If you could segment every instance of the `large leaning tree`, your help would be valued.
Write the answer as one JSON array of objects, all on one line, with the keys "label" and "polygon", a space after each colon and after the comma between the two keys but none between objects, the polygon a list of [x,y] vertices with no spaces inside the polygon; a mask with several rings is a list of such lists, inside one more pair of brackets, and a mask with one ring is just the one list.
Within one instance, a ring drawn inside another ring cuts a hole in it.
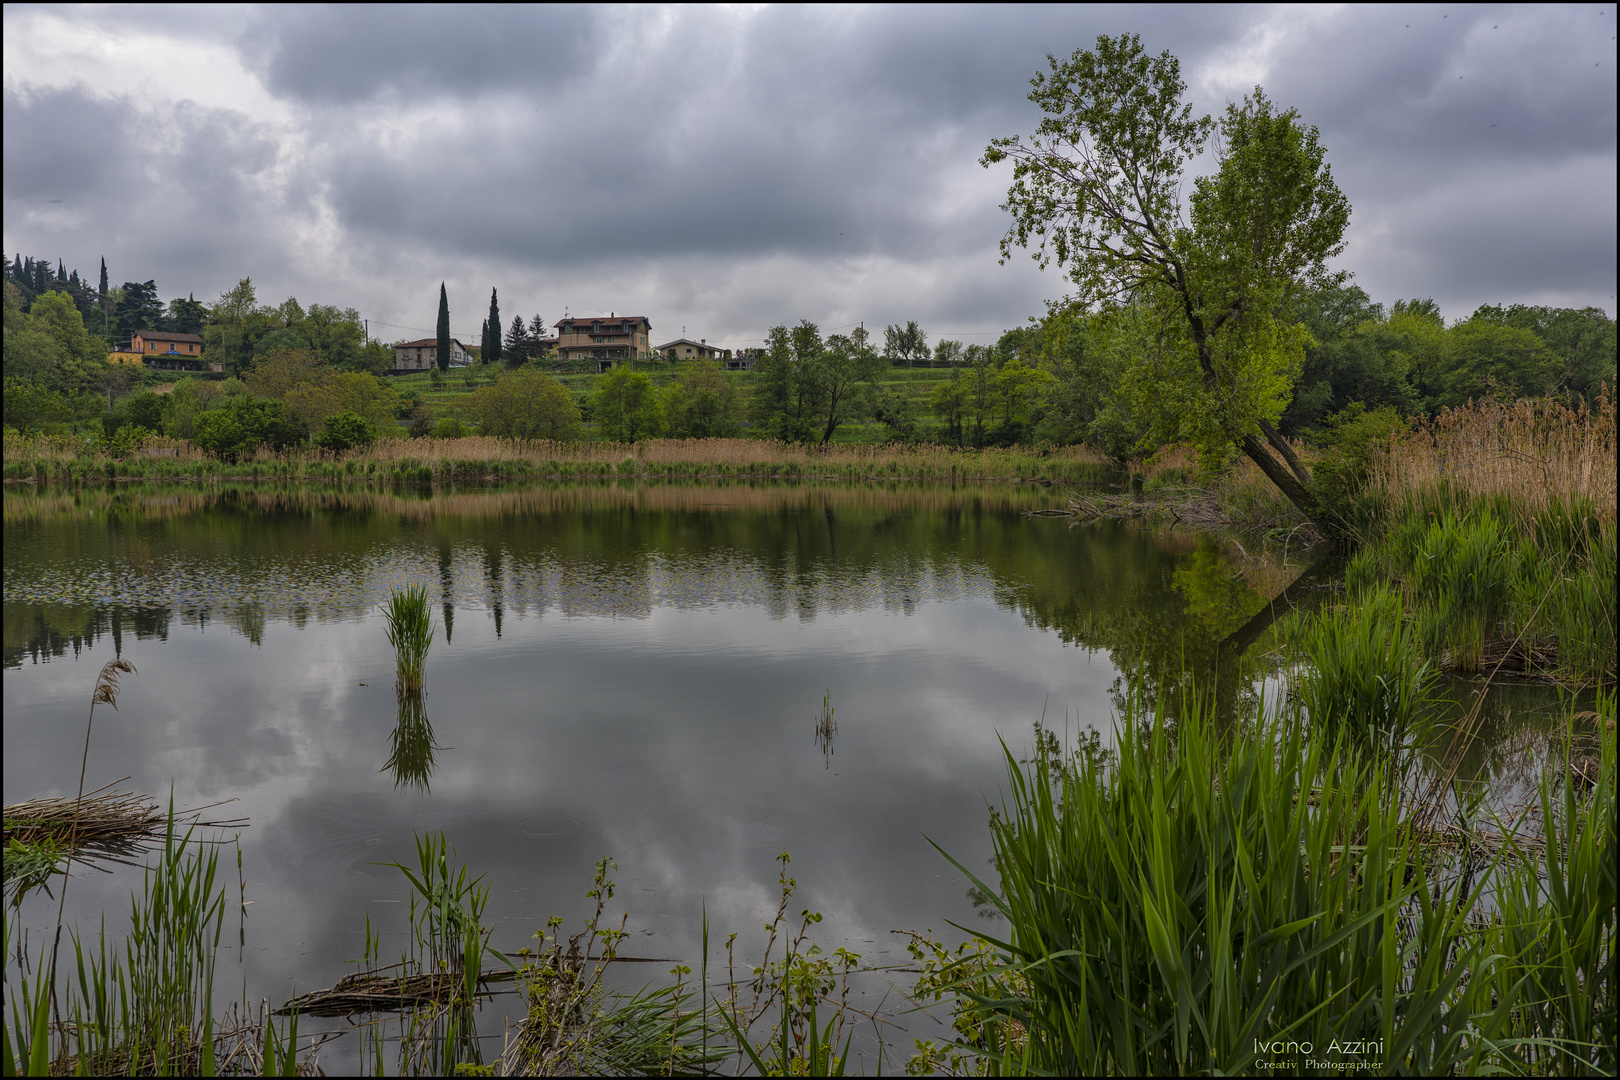
[{"label": "large leaning tree", "polygon": [[[1194,442],[1204,453],[1224,454],[1235,445],[1305,514],[1322,523],[1309,471],[1274,426],[1287,405],[1309,338],[1289,314],[1300,291],[1342,281],[1348,276],[1325,267],[1341,250],[1351,207],[1331,176],[1316,128],[1303,126],[1295,109],[1281,110],[1258,88],[1218,120],[1193,116],[1174,55],[1148,56],[1135,35],[1098,38],[1095,50],[1077,50],[1067,61],[1049,57],[1050,72],[1036,75],[1030,97],[1046,114],[1033,137],[996,138],[980,160],[985,167],[1011,159],[1015,172],[1005,205],[1014,222],[1000,244],[1003,263],[1015,246],[1027,248],[1042,267],[1057,264],[1076,290],[1065,302],[1089,310],[1123,304],[1145,305],[1156,314],[1160,331],[1153,345],[1134,358],[1129,380],[1161,436]],[[1214,174],[1196,177],[1184,204],[1188,166],[1213,143]]]}]

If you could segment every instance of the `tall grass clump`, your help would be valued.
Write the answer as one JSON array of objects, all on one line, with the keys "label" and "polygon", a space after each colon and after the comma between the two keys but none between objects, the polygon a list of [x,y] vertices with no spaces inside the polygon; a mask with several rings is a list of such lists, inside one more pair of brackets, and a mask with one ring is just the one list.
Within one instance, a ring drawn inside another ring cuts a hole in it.
[{"label": "tall grass clump", "polygon": [[[296,1022],[276,1026],[266,1017],[256,1023],[230,1013],[220,1022],[213,1017],[213,987],[226,898],[217,877],[218,849],[193,837],[195,825],[179,833],[171,803],[161,852],[155,865],[145,868],[141,889],[131,895],[130,930],[121,945],[108,939],[104,925],[92,945],[74,931],[72,968],[57,980],[51,978],[48,950],[42,948],[31,979],[18,954],[15,984],[8,964],[7,1023],[0,1025],[5,1075],[243,1075],[269,1070],[292,1076]],[[12,924],[7,911],[4,923],[5,952],[12,954]]]},{"label": "tall grass clump", "polygon": [[1131,700],[1118,726],[1118,763],[1108,769],[1081,755],[1054,784],[1044,763],[1022,768],[1008,752],[1009,796],[991,824],[1000,895],[974,879],[1008,921],[1008,939],[996,942],[1006,975],[971,991],[971,1012],[986,1033],[980,1053],[994,1070],[1082,1075],[1157,1075],[1249,1071],[1297,1058],[1307,1044],[1318,1057],[1355,1039],[1384,1072],[1474,1072],[1501,1062],[1512,999],[1492,1000],[1492,972],[1501,961],[1471,920],[1468,879],[1432,872],[1413,831],[1403,824],[1396,780],[1379,756],[1355,752],[1346,737],[1292,714],[1261,711],[1252,729],[1225,745],[1206,703],[1174,719]]},{"label": "tall grass clump", "polygon": [[1432,711],[1429,693],[1437,669],[1427,660],[1416,628],[1408,618],[1399,592],[1379,584],[1360,594],[1352,607],[1322,611],[1306,618],[1298,632],[1301,669],[1291,686],[1310,721],[1330,732],[1346,731],[1360,744],[1400,754]]},{"label": "tall grass clump", "polygon": [[1545,828],[1541,845],[1515,845],[1514,856],[1498,875],[1495,893],[1499,914],[1499,950],[1514,962],[1497,974],[1495,993],[1517,996],[1520,1034],[1544,1037],[1526,1043],[1529,1071],[1551,1075],[1614,1075],[1616,1071],[1616,994],[1617,820],[1613,691],[1600,691],[1595,716],[1606,726],[1597,746],[1597,769],[1586,797],[1571,768],[1569,743],[1539,784],[1538,805]]},{"label": "tall grass clump", "polygon": [[396,653],[396,691],[400,694],[421,694],[425,661],[436,629],[428,600],[426,586],[417,584],[402,590],[391,590],[390,600],[384,611],[387,624],[387,636]]}]

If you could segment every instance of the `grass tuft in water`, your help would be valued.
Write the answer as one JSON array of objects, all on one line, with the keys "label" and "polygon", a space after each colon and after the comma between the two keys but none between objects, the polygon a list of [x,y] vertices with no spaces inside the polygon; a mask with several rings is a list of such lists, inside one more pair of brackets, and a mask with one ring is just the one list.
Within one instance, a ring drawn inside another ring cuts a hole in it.
[{"label": "grass tuft in water", "polygon": [[387,623],[387,636],[396,653],[396,691],[402,694],[421,693],[426,657],[436,629],[428,600],[426,586],[418,584],[402,590],[393,590],[384,612]]}]

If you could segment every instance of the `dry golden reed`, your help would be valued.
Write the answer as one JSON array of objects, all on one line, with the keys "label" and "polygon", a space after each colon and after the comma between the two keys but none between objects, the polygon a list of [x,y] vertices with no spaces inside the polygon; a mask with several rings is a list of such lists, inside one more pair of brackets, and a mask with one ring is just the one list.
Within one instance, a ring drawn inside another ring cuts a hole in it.
[{"label": "dry golden reed", "polygon": [[1457,494],[1473,498],[1504,496],[1534,513],[1557,501],[1565,505],[1588,499],[1601,519],[1613,521],[1616,514],[1616,407],[1606,388],[1595,402],[1574,404],[1549,398],[1511,402],[1481,402],[1443,411],[1432,420],[1418,420],[1414,430],[1395,441],[1391,452],[1375,472],[1374,483],[1393,499],[1430,492],[1446,484]]}]

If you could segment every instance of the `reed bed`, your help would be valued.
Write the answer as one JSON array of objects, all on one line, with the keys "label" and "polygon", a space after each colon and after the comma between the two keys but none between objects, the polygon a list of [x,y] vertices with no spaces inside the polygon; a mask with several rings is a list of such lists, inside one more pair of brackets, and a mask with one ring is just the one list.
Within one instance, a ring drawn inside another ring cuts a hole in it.
[{"label": "reed bed", "polygon": [[746,478],[868,480],[1033,481],[1052,483],[1093,483],[1109,479],[1116,471],[1107,457],[1085,447],[964,450],[937,446],[840,444],[824,447],[744,439],[651,440],[640,443],[556,443],[481,436],[452,439],[382,439],[370,447],[336,455],[310,448],[280,453],[264,450],[235,463],[220,461],[174,439],[161,456],[146,456],[146,450],[121,461],[78,437],[5,436],[4,475],[8,482],[74,483],[135,479],[171,480],[232,479],[409,484],[486,483],[511,480],[613,478],[656,480]]},{"label": "reed bed", "polygon": [[1418,419],[1412,432],[1397,439],[1388,455],[1381,456],[1374,468],[1374,484],[1392,501],[1425,496],[1444,487],[1465,500],[1504,497],[1531,515],[1553,507],[1589,503],[1600,518],[1613,521],[1616,515],[1616,405],[1606,388],[1593,403],[1572,404],[1552,398],[1525,399],[1510,403],[1486,401],[1443,411],[1433,420]]},{"label": "reed bed", "polygon": [[[1385,726],[1401,700],[1344,692],[1321,723],[1295,704],[1257,714],[1243,730],[1223,733],[1206,702],[1173,717],[1130,699],[1119,721],[1113,764],[1077,755],[1053,777],[1045,760],[1022,766],[1008,753],[1009,795],[991,822],[1000,887],[993,889],[957,864],[1008,921],[1006,940],[988,939],[992,960],[958,967],[959,1050],[991,1072],[1096,1075],[1343,1071],[1565,1075],[1612,1073],[1615,1066],[1615,735],[1606,728],[1595,782],[1583,796],[1553,767],[1539,781],[1544,833],[1524,838],[1507,829],[1493,853],[1465,852],[1415,821],[1405,763],[1356,734]],[[1598,706],[1612,719],[1613,695]]]}]

